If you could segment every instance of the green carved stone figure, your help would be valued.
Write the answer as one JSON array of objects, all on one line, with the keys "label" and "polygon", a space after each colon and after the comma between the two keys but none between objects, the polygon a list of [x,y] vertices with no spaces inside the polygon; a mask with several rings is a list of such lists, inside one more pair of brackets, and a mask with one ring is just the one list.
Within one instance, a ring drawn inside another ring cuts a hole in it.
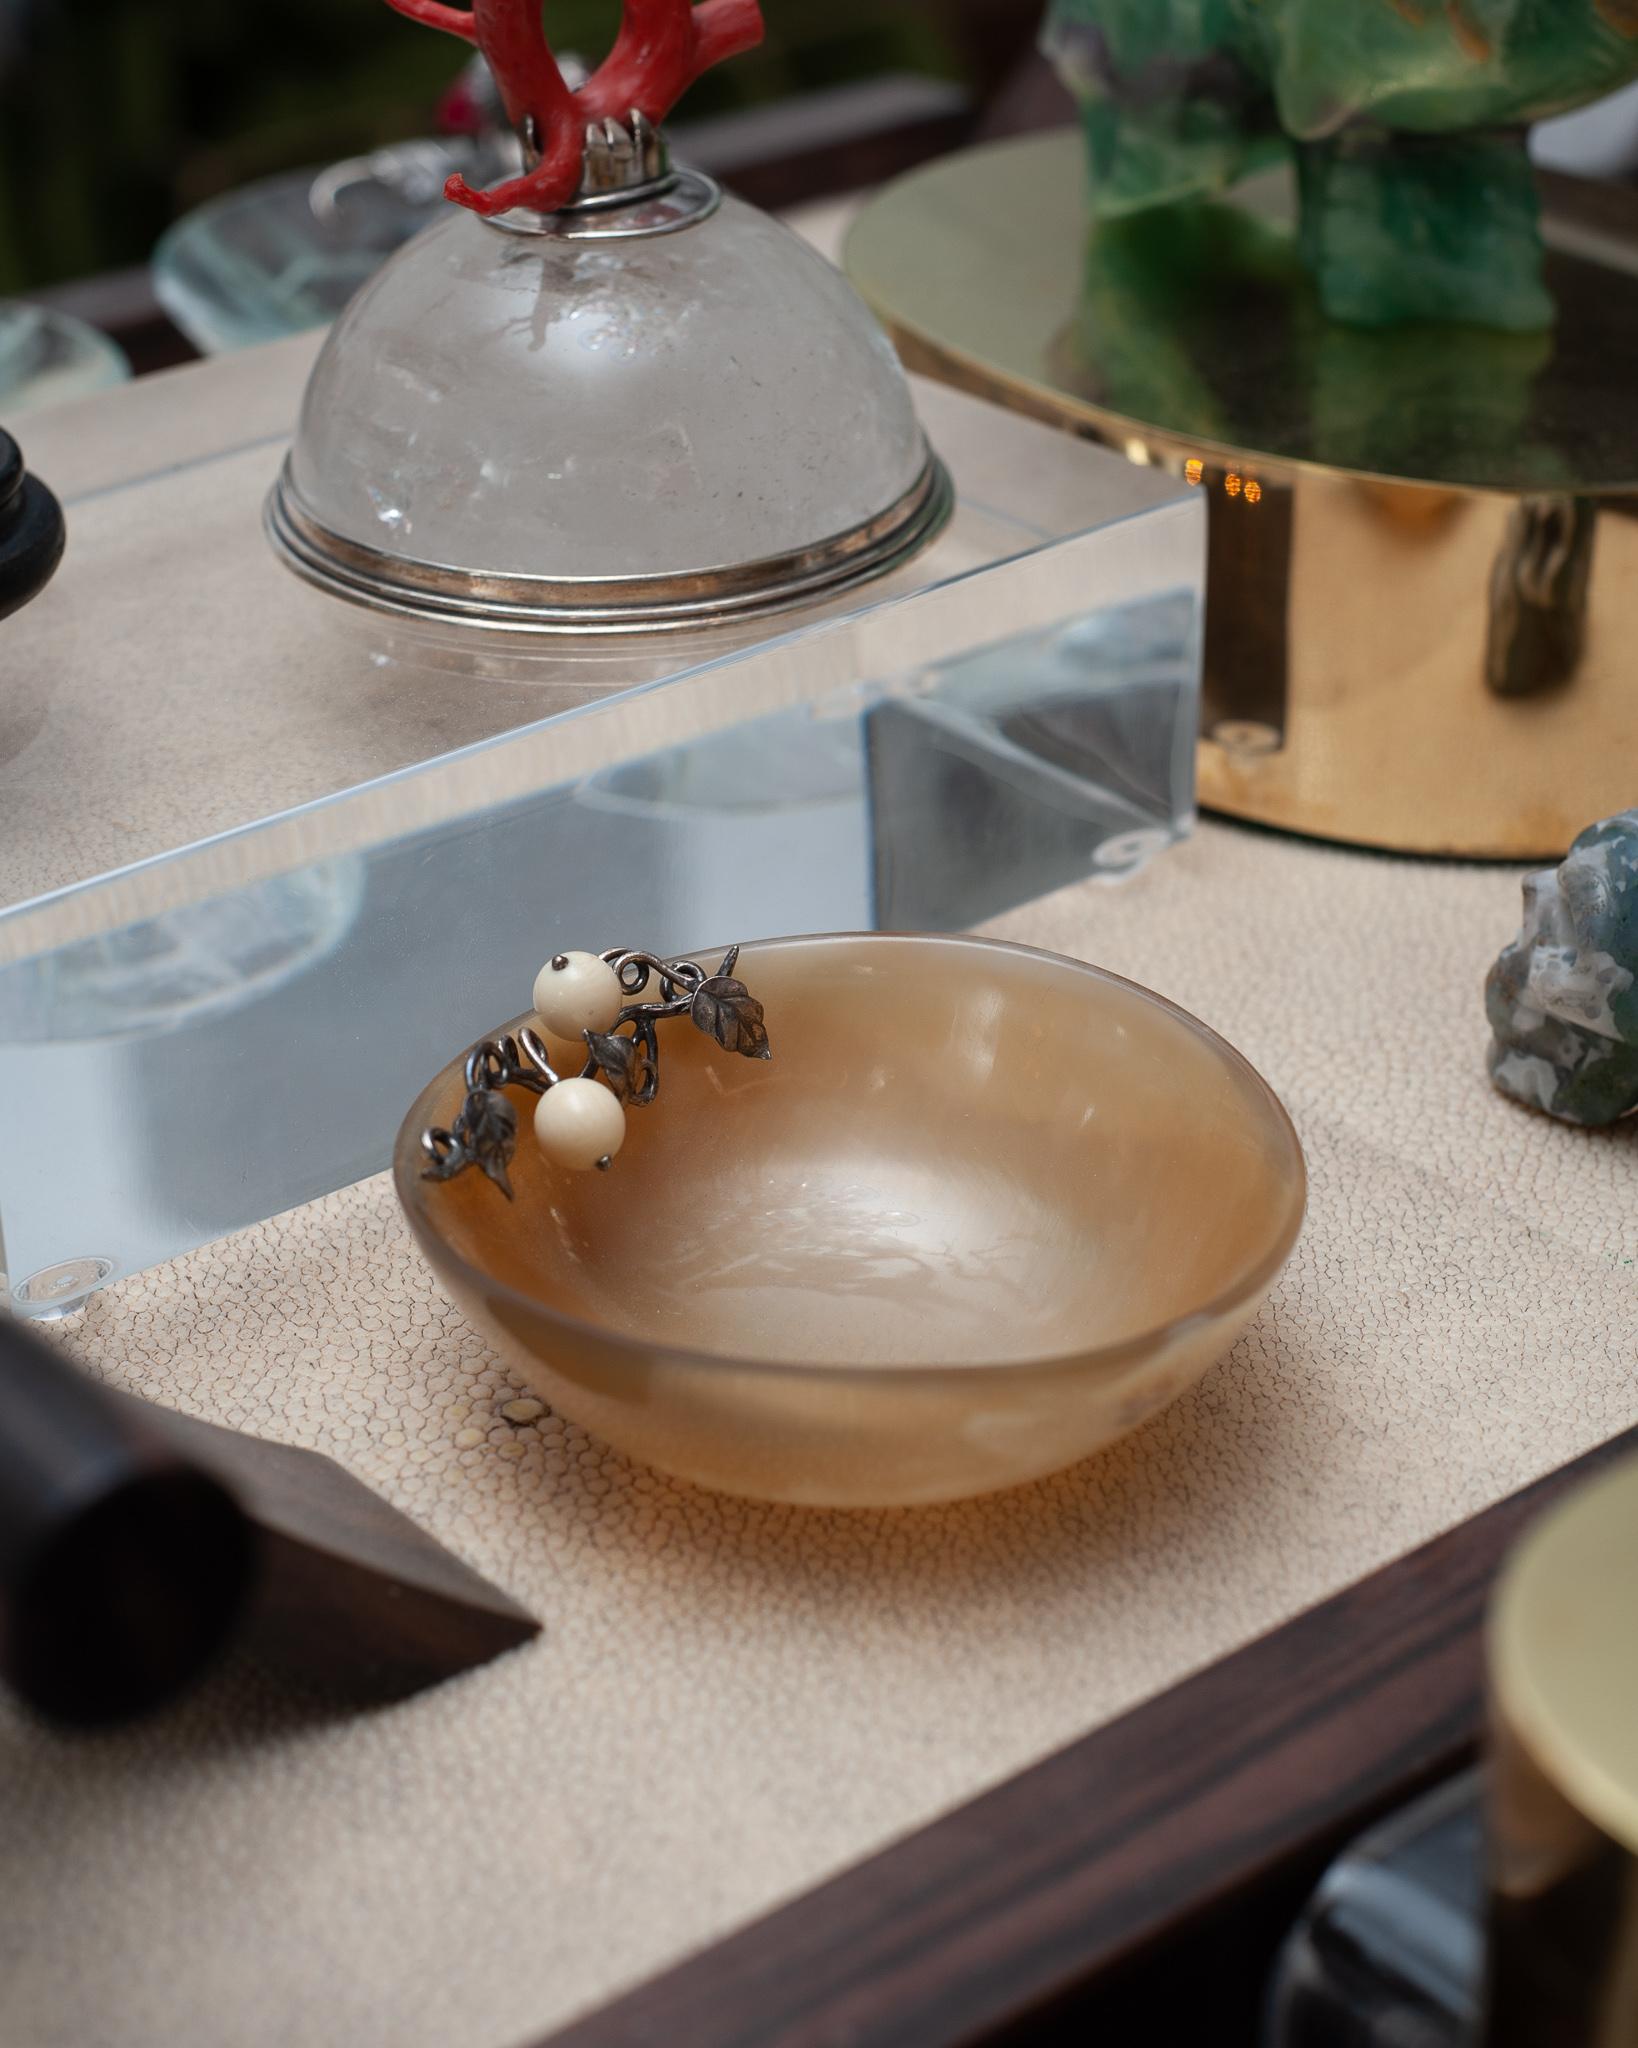
[{"label": "green carved stone figure", "polygon": [[1638,76],[1638,0],[1052,0],[1046,43],[1086,112],[1096,213],[1105,220],[1219,191],[1280,155],[1294,155],[1300,196],[1300,248],[1327,315],[1346,324],[1377,327],[1444,319],[1527,333],[1551,325],[1554,309],[1543,278],[1537,199],[1524,141],[1527,124],[1583,106]]}]

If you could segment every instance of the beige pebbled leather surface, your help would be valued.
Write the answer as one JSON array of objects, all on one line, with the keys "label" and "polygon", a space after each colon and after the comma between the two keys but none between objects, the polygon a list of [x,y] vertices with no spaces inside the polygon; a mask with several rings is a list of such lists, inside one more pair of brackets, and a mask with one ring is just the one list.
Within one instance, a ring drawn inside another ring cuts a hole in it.
[{"label": "beige pebbled leather surface", "polygon": [[1293,1109],[1313,1172],[1309,1228],[1254,1329],[1195,1392],[1125,1445],[1046,1484],[968,1506],[880,1516],[762,1509],[685,1490],[626,1464],[550,1416],[518,1428],[498,1413],[514,1389],[438,1293],[408,1243],[385,1182],[370,1182],[111,1290],[62,1336],[111,1380],[204,1416],[331,1452],[544,1617],[539,1644],[405,1707],[349,1722],[302,1717],[241,1675],[152,1727],[95,1742],[57,1740],[0,1709],[0,2029],[6,2048],[437,2048],[520,2044],[974,1793],[1638,1418],[1638,1122],[1604,1135],[1572,1133],[1503,1104],[1484,1085],[1479,981],[1518,916],[1516,874],[1377,859],[1214,824],[1127,886],[1080,886],[1000,922],[1001,935],[1083,955],[1146,982],[1206,1017],[1257,1062]]}]

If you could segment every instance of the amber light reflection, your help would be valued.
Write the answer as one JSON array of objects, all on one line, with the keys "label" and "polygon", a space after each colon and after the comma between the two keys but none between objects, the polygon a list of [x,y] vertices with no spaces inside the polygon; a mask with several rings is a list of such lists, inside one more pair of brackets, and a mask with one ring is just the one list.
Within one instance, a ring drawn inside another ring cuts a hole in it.
[{"label": "amber light reflection", "polygon": [[[1246,503],[1256,505],[1263,498],[1263,487],[1257,479],[1242,477],[1239,473],[1231,471],[1223,479],[1224,492],[1231,498],[1243,498]],[[1184,463],[1184,475],[1186,482],[1192,486],[1202,485],[1205,481],[1205,464],[1200,458],[1191,458]]]}]

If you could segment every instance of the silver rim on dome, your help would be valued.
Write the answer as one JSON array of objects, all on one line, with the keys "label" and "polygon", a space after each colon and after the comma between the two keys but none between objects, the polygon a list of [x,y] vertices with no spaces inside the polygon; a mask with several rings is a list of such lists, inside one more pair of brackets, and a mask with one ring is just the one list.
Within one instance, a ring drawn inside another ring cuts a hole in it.
[{"label": "silver rim on dome", "polygon": [[487,628],[548,633],[613,633],[695,628],[759,617],[801,605],[890,572],[924,548],[945,527],[954,506],[953,488],[942,463],[929,447],[924,467],[909,492],[872,519],[808,548],[755,562],[665,575],[560,580],[523,574],[498,574],[404,559],[337,535],[305,512],[293,487],[288,460],[266,504],[266,525],[272,544],[296,573],[326,591],[377,610]]},{"label": "silver rim on dome", "polygon": [[722,205],[721,186],[704,174],[685,168],[672,170],[646,184],[582,197],[559,212],[548,216],[517,209],[485,220],[484,225],[493,230],[521,236],[578,243],[646,239],[682,231],[712,218]]}]

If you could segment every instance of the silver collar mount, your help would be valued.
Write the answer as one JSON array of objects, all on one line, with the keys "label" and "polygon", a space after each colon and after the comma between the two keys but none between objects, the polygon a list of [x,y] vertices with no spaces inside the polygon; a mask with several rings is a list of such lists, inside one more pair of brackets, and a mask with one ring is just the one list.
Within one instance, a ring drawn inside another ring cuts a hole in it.
[{"label": "silver collar mount", "polygon": [[[676,232],[711,217],[720,208],[722,193],[715,181],[699,171],[673,166],[664,134],[635,108],[623,123],[612,118],[588,124],[581,184],[575,198],[559,212],[547,215],[520,208],[494,218],[488,224],[506,233],[575,242],[648,237]],[[539,157],[534,137],[524,135],[526,161]]]}]

